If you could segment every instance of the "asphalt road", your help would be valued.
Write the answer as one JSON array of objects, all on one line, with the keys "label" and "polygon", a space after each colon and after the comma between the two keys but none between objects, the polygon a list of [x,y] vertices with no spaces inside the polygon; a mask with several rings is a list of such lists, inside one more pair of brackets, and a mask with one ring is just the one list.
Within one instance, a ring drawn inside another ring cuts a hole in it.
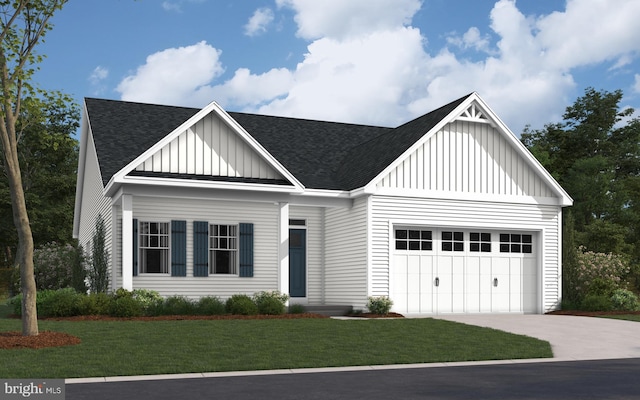
[{"label": "asphalt road", "polygon": [[232,399],[236,400],[275,399],[281,400],[292,399],[300,400],[307,399],[396,399],[400,400],[417,399],[488,399],[533,399],[538,400],[555,399],[562,400],[581,399],[640,399],[640,358],[628,359],[465,366],[451,367],[394,369],[338,372],[283,374],[267,375],[125,382],[69,384],[65,387],[67,400],[85,399],[89,400],[126,399],[146,400],[179,399]]}]

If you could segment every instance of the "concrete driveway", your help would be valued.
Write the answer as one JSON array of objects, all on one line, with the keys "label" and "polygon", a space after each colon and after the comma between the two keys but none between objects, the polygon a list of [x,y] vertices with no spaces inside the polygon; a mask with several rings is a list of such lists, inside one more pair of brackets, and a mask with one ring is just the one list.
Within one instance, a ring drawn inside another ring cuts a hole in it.
[{"label": "concrete driveway", "polygon": [[588,360],[630,358],[640,358],[640,322],[618,320],[603,318],[557,315],[486,314],[476,314],[474,315],[439,315],[430,317],[453,321],[473,325],[487,327],[517,334],[525,335],[541,339],[550,342],[554,355],[554,359],[563,360]]}]

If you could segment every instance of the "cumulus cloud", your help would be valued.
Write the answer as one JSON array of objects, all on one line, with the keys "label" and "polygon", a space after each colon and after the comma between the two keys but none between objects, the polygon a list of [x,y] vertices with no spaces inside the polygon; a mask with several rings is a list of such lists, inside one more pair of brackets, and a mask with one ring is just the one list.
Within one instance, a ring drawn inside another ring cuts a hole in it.
[{"label": "cumulus cloud", "polygon": [[108,77],[109,72],[107,68],[101,66],[97,66],[92,72],[89,77],[90,82],[93,84],[98,84]]},{"label": "cumulus cloud", "polygon": [[126,77],[122,80],[116,89],[120,93],[123,100],[170,104],[182,104],[187,105],[206,104],[211,101],[210,94],[211,89],[210,82],[224,72],[222,65],[219,60],[221,52],[203,41],[193,45],[184,47],[167,49],[148,56],[145,64],[139,67],[133,74]]},{"label": "cumulus cloud", "polygon": [[[532,123],[536,127],[559,119],[564,108],[574,100],[576,85],[572,73],[578,67],[603,64],[619,73],[640,54],[640,26],[634,19],[640,12],[640,1],[620,0],[612,8],[609,0],[567,0],[565,10],[545,15],[524,15],[513,0],[498,0],[489,15],[489,31],[482,32],[476,27],[470,27],[460,36],[449,34],[446,47],[426,50],[424,33],[412,25],[412,19],[421,6],[420,0],[325,0],[275,0],[278,7],[293,10],[299,37],[308,41],[307,52],[301,62],[289,69],[276,67],[258,75],[243,67],[237,69],[231,78],[217,83],[223,71],[219,51],[204,42],[182,48],[164,50],[148,57],[146,63],[122,81],[118,88],[124,99],[202,106],[215,98],[227,109],[262,113],[393,126],[425,113],[472,91],[478,92],[515,133],[520,133],[525,124]],[[271,21],[268,15],[247,24],[247,32],[259,33]],[[481,54],[469,59],[457,53],[461,49],[472,49]],[[633,89],[640,94],[640,75],[636,74]]]},{"label": "cumulus cloud", "polygon": [[268,8],[258,8],[254,13],[244,27],[244,31],[245,35],[250,36],[257,36],[262,34],[266,32],[268,26],[274,19],[274,14],[272,10]]}]

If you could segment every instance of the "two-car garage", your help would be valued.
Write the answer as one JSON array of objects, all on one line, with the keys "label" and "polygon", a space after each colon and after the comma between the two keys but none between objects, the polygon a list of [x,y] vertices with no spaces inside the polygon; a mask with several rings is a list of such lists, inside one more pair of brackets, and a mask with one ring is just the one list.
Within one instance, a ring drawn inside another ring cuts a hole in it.
[{"label": "two-car garage", "polygon": [[500,230],[449,228],[436,227],[395,226],[393,230],[393,239],[391,243],[393,255],[391,279],[392,298],[395,311],[403,313],[497,313],[501,312],[534,313],[540,312],[538,292],[539,282],[537,256],[540,252],[536,232]]}]

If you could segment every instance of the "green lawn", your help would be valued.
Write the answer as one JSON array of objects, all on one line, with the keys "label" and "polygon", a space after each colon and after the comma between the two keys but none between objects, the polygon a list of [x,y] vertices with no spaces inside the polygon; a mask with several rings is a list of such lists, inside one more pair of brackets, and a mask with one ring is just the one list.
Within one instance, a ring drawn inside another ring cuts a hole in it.
[{"label": "green lawn", "polygon": [[[550,345],[544,341],[494,330],[432,319],[362,320],[295,319],[291,320],[237,320],[140,322],[136,321],[97,322],[40,321],[40,329],[66,332],[82,338],[82,345],[34,350],[0,350],[0,378],[26,378],[30,377],[61,378],[183,373],[317,367],[462,361],[478,360],[552,357]],[[20,321],[2,318],[0,322],[0,331],[20,330]]]},{"label": "green lawn", "polygon": [[622,314],[618,315],[607,315],[601,316],[605,318],[619,319],[633,321],[640,322],[640,315],[636,314]]}]

